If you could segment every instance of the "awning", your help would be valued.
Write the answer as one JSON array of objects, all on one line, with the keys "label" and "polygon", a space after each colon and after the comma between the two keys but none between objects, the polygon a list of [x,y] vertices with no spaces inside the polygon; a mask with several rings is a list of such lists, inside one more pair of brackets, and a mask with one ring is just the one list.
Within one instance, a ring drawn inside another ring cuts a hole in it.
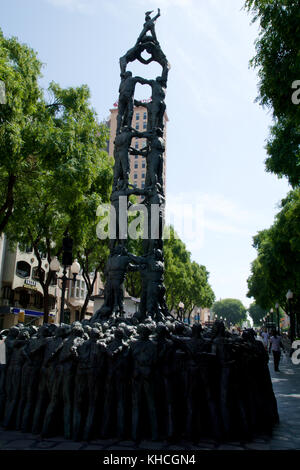
[{"label": "awning", "polygon": [[[26,314],[24,315],[31,316],[40,317],[44,316],[44,312],[31,310],[25,309],[15,308],[15,307],[10,309],[10,313],[16,314],[16,315],[20,313],[20,312],[24,312]],[[55,314],[53,313],[49,313],[49,316],[55,317]]]}]

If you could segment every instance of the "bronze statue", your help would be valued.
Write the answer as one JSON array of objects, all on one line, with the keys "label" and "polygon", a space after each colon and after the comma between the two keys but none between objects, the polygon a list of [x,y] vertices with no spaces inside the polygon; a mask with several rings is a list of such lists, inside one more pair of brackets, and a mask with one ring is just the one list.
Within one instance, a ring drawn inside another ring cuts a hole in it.
[{"label": "bronze statue", "polygon": [[[145,37],[150,38],[155,42],[158,43],[155,31],[155,23],[158,18],[160,15],[160,10],[158,7],[158,11],[157,15],[152,18],[151,17],[151,13],[154,11],[147,11],[145,14],[145,22],[143,26],[143,29],[138,38],[136,44],[137,44],[142,41]],[[149,30],[151,32],[151,36],[146,36],[146,35]]]}]

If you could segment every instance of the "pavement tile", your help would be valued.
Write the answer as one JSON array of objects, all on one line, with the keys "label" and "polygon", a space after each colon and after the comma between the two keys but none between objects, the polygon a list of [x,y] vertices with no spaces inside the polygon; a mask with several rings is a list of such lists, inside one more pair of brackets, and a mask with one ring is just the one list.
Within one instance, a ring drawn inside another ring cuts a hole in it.
[{"label": "pavement tile", "polygon": [[207,449],[215,449],[217,445],[216,443],[210,442],[201,441],[195,446]]},{"label": "pavement tile", "polygon": [[141,449],[150,450],[160,450],[162,449],[167,445],[162,442],[148,441],[141,441],[141,442],[138,447]]},{"label": "pavement tile", "polygon": [[103,450],[103,447],[99,445],[87,445],[87,446],[81,449],[82,450],[96,451]]},{"label": "pavement tile", "polygon": [[130,440],[126,441],[122,441],[118,442],[118,446],[119,445],[126,447],[136,447],[136,443],[134,441]]},{"label": "pavement tile", "polygon": [[244,450],[244,449],[241,445],[237,446],[230,445],[224,444],[220,446],[215,450]]},{"label": "pavement tile", "polygon": [[270,444],[268,443],[257,443],[251,442],[253,443],[247,443],[245,444],[245,448],[251,450],[270,450]]},{"label": "pavement tile", "polygon": [[82,446],[83,448],[83,444],[82,442],[78,442],[68,441],[67,442],[61,443],[59,443],[52,448],[55,450],[79,450]]},{"label": "pavement tile", "polygon": [[183,446],[177,445],[172,445],[168,447],[167,450],[172,450],[176,451],[179,450],[177,451],[187,450],[187,448]]},{"label": "pavement tile", "polygon": [[35,447],[35,448],[40,449],[50,449],[58,445],[58,442],[52,441],[42,440],[44,441],[39,441]]},{"label": "pavement tile", "polygon": [[270,448],[272,450],[292,450],[297,448],[297,446],[293,443],[292,442],[288,443],[283,443],[280,441],[275,441],[271,443]]},{"label": "pavement tile", "polygon": [[132,449],[129,447],[115,445],[110,447],[109,447],[104,450],[106,450],[113,451],[118,450],[116,451],[121,450],[129,451],[136,448],[133,447]]},{"label": "pavement tile", "polygon": [[5,445],[4,445],[2,449],[4,450],[7,449],[29,449],[35,442],[36,444],[36,440],[31,439],[22,439],[24,440],[18,439],[20,440],[14,440],[9,442]]},{"label": "pavement tile", "polygon": [[100,439],[92,440],[88,443],[94,445],[94,444],[99,445],[97,444],[104,446],[102,447],[106,447],[114,445],[120,442],[120,439],[114,438],[110,438],[112,439]]},{"label": "pavement tile", "polygon": [[8,445],[8,440],[4,440],[0,439],[0,449],[2,449],[7,443]]}]

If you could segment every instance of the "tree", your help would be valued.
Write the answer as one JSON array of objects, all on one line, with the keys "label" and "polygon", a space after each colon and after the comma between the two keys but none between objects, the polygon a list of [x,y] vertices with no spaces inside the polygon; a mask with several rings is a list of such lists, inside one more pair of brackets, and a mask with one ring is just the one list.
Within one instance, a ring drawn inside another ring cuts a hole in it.
[{"label": "tree", "polygon": [[289,193],[286,198],[281,201],[281,211],[276,215],[274,223],[269,229],[260,232],[253,238],[254,242],[253,246],[257,249],[258,255],[251,265],[251,275],[248,279],[248,297],[254,297],[257,303],[263,308],[267,309],[274,308],[277,301],[284,311],[288,312],[286,294],[289,288],[294,292],[293,306],[295,311],[299,314],[300,310],[300,297],[298,293],[300,288],[300,274],[299,270],[300,256],[300,187]]},{"label": "tree", "polygon": [[213,313],[218,316],[219,320],[222,315],[222,319],[226,318],[227,322],[231,322],[234,324],[240,323],[247,319],[246,313],[246,309],[240,300],[236,299],[228,298],[217,301],[213,304],[212,309]]},{"label": "tree", "polygon": [[[258,254],[252,265],[252,273],[248,281],[248,285],[249,289],[248,296],[253,296],[262,307],[274,309],[275,303],[279,304],[281,309],[289,314],[292,312],[291,321],[291,326],[292,336],[294,333],[295,317],[298,317],[298,326],[299,324],[300,302],[299,290],[300,284],[299,261],[300,263],[300,235],[299,231],[300,213],[300,188],[290,192],[287,197],[282,202],[282,209],[277,215],[274,223],[269,229],[259,233],[254,239]],[[294,296],[290,306],[287,300],[286,295],[288,289],[292,289]],[[260,277],[264,279],[264,287],[260,289],[259,282]]]},{"label": "tree", "polygon": [[35,152],[35,130],[32,125],[41,105],[42,92],[39,87],[38,80],[41,74],[41,63],[37,58],[36,53],[26,45],[20,44],[16,38],[6,39],[0,28],[0,78],[4,82],[6,94],[5,104],[0,104],[0,184],[1,188],[0,197],[0,234],[3,232],[13,212],[16,194],[22,195],[25,182],[30,174],[32,156]]},{"label": "tree", "polygon": [[[14,208],[5,232],[11,241],[33,246],[38,262],[39,281],[44,293],[44,321],[48,322],[49,306],[49,288],[53,275],[50,270],[44,280],[41,268],[41,260],[40,251],[46,252],[49,265],[53,255],[59,256],[61,252],[63,234],[67,228],[75,241],[74,252],[78,251],[81,243],[89,227],[96,220],[96,212],[92,211],[101,200],[107,202],[112,176],[112,161],[102,149],[106,144],[107,128],[97,122],[96,115],[89,102],[89,91],[86,85],[76,88],[61,89],[57,84],[51,83],[49,91],[52,96],[52,102],[41,105],[32,122],[32,127],[35,137],[35,152],[27,162],[28,174],[21,194],[15,193]],[[77,234],[82,231],[81,237]]]},{"label": "tree", "polygon": [[249,307],[248,311],[254,323],[254,325],[261,325],[260,319],[261,321],[265,316],[267,314],[267,310],[264,309],[254,302],[249,306]]},{"label": "tree", "polygon": [[208,282],[209,274],[204,266],[200,265],[194,261],[191,261],[191,255],[187,250],[185,245],[178,237],[173,227],[169,227],[170,234],[170,238],[166,239],[164,243],[165,271],[165,281],[167,304],[170,310],[177,310],[179,302],[184,302],[184,314],[187,314],[189,318],[195,306],[210,307],[213,302],[215,297],[211,287]]},{"label": "tree", "polygon": [[258,69],[259,83],[259,95],[257,99],[262,105],[272,110],[275,123],[271,128],[271,135],[266,147],[268,156],[265,163],[267,171],[274,173],[280,177],[285,176],[293,187],[299,186],[300,182],[300,113],[299,92],[296,88],[300,86],[299,80],[300,60],[299,52],[300,36],[300,9],[298,0],[275,0],[271,1],[261,0],[247,0],[244,7],[253,14],[253,22],[259,22],[260,30],[259,37],[256,41],[256,54],[250,62],[251,66]]}]

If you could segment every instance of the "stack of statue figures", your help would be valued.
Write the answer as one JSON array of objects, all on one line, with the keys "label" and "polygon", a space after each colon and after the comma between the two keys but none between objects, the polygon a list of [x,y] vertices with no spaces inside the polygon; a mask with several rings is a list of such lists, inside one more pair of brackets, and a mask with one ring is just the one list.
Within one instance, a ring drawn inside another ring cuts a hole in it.
[{"label": "stack of statue figures", "polygon": [[[40,434],[44,437],[63,434],[67,439],[81,440],[115,437],[137,441],[144,439],[186,439],[197,442],[203,437],[211,437],[217,440],[250,439],[258,432],[270,432],[279,419],[268,366],[268,355],[251,330],[244,332],[242,337],[229,333],[222,322],[215,322],[212,328],[203,329],[198,323],[191,327],[175,320],[168,310],[165,299],[162,233],[164,213],[163,154],[165,150],[163,117],[166,109],[164,100],[169,68],[168,62],[156,38],[154,23],[160,14],[153,17],[147,12],[143,29],[135,45],[120,59],[121,79],[114,153],[115,161],[113,187],[111,198],[118,220],[121,210],[121,201],[125,198],[127,211],[131,194],[144,197],[144,205],[149,208],[158,207],[156,222],[148,219],[144,229],[150,231],[154,228],[157,236],[146,237],[143,244],[144,256],[137,256],[127,252],[125,224],[117,224],[115,238],[110,241],[110,252],[105,271],[106,282],[103,305],[91,319],[69,325],[45,324],[39,327],[18,325],[10,328],[5,334],[6,364],[0,367],[0,420],[5,428]],[[140,271],[142,285],[139,311],[131,318],[124,317],[124,281],[128,270]],[[129,184],[129,154],[142,154],[147,162],[145,188],[135,188]],[[126,66],[136,59],[145,64],[155,60],[162,66],[162,74],[153,81],[133,76]],[[134,104],[146,106],[148,116],[147,127],[144,133],[131,128]],[[152,93],[151,101],[145,104],[134,100],[135,83],[151,85]],[[147,143],[140,151],[131,146],[132,137],[147,139]],[[145,60],[142,54],[145,50],[151,56]]]},{"label": "stack of statue figures", "polygon": [[148,318],[142,324],[136,319],[110,318],[106,321],[91,324],[88,320],[67,325],[45,324],[38,328],[20,325],[11,327],[7,333],[5,342],[7,363],[1,370],[0,410],[2,425],[7,429],[16,429],[47,437],[63,435],[66,439],[81,440],[115,438],[138,441],[142,439],[163,440],[186,440],[197,442],[203,438],[211,438],[217,441],[244,439],[249,440],[259,433],[271,433],[273,427],[278,421],[277,405],[268,368],[268,355],[261,342],[257,341],[253,330],[245,330],[242,337],[228,332],[221,321],[216,321],[210,329],[197,324],[191,327],[168,317],[161,323]]},{"label": "stack of statue figures", "polygon": [[[143,29],[137,40],[136,44],[120,59],[121,79],[119,90],[116,136],[114,142],[114,171],[111,203],[114,209],[116,226],[114,236],[110,237],[110,253],[105,272],[106,282],[104,297],[104,304],[94,316],[93,321],[101,321],[107,319],[111,316],[124,316],[124,283],[127,271],[132,270],[140,271],[142,283],[142,289],[140,309],[136,316],[142,322],[147,316],[157,321],[163,321],[168,311],[165,300],[163,244],[164,208],[165,201],[163,175],[163,156],[165,151],[164,128],[164,116],[166,109],[165,99],[168,73],[170,67],[166,57],[161,49],[155,33],[155,22],[160,15],[159,8],[157,15],[151,18],[151,11],[147,12]],[[138,257],[127,252],[126,244],[127,238],[127,211],[130,205],[129,196],[133,194],[144,198],[142,202],[147,211],[147,217],[144,222],[143,250],[145,255]],[[130,165],[130,155],[142,155],[146,162],[145,188],[137,188],[129,183]],[[132,76],[132,72],[127,70],[128,63],[136,60],[146,65],[155,60],[162,68],[162,74],[155,79],[149,80],[136,76]],[[132,128],[134,105],[144,106],[147,113],[147,129],[143,133]],[[152,91],[150,102],[142,102],[134,99],[135,87],[137,83],[150,86]],[[131,147],[131,142],[134,137],[147,142],[144,146],[138,149]],[[150,55],[146,60],[141,54],[145,51]],[[120,202],[125,200],[125,205]]]}]

